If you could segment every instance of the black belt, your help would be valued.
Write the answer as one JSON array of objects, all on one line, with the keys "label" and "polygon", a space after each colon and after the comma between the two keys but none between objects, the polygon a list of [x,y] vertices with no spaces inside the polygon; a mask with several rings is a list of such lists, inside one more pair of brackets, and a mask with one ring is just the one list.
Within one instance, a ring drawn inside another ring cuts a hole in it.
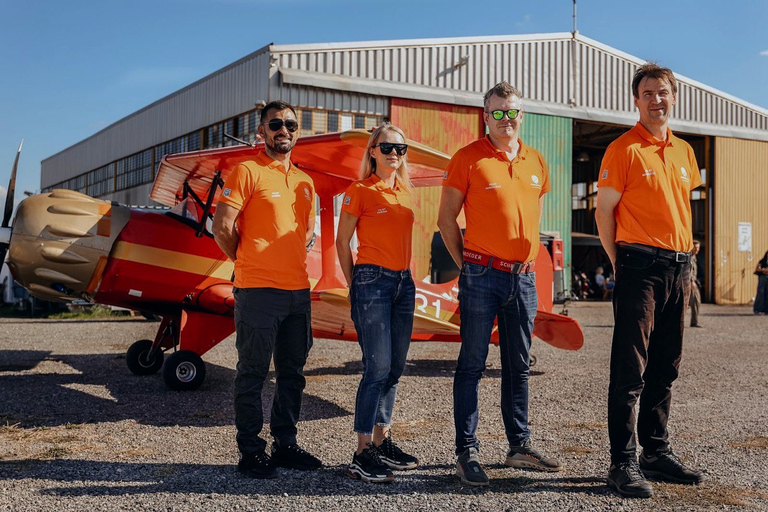
[{"label": "black belt", "polygon": [[619,243],[618,246],[622,248],[652,256],[655,258],[667,260],[677,263],[690,263],[692,258],[692,253],[688,252],[674,251],[656,247],[641,244],[627,243]]}]

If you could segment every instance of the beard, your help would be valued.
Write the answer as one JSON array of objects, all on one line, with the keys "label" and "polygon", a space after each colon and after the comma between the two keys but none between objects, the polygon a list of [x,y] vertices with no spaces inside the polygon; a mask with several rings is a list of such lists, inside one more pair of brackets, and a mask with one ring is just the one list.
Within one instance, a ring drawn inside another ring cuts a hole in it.
[{"label": "beard", "polygon": [[279,140],[271,139],[273,140],[266,140],[265,144],[267,148],[275,153],[284,154],[289,153],[292,149],[295,144],[295,139],[286,137]]}]

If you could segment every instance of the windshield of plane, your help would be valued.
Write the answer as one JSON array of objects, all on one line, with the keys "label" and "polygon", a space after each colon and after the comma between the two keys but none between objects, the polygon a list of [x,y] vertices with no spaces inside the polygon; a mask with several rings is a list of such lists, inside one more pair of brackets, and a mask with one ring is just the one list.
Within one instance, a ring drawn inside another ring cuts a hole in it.
[{"label": "windshield of plane", "polygon": [[187,197],[172,207],[169,213],[186,220],[190,220],[196,223],[198,223],[200,219],[200,212],[198,207],[194,200],[190,197]]},{"label": "windshield of plane", "polygon": [[[193,198],[187,197],[170,209],[167,214],[193,227],[197,230],[200,226],[200,220],[202,213],[202,208],[197,204]],[[212,236],[212,219],[209,217],[205,219],[205,228],[203,232],[207,235]]]}]

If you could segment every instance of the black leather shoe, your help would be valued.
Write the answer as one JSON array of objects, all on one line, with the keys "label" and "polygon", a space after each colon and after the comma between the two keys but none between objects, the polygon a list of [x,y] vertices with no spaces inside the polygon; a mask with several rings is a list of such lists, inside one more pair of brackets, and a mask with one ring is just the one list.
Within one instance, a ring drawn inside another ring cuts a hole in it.
[{"label": "black leather shoe", "polygon": [[262,479],[277,478],[277,471],[274,464],[267,453],[262,452],[257,454],[243,454],[237,466],[239,472],[249,478]]},{"label": "black leather shoe", "polygon": [[685,466],[673,452],[669,451],[668,453],[660,454],[656,456],[648,456],[643,453],[640,458],[639,467],[646,477],[675,483],[692,485],[701,483],[703,477],[703,473]]},{"label": "black leather shoe", "polygon": [[299,470],[313,470],[322,467],[322,462],[317,458],[304,450],[295,443],[284,447],[279,446],[273,442],[271,449],[271,458],[274,464],[280,467]]},{"label": "black leather shoe", "polygon": [[631,460],[611,466],[607,480],[609,487],[613,488],[621,495],[625,497],[636,498],[649,498],[653,496],[653,488],[640,471],[637,461]]}]

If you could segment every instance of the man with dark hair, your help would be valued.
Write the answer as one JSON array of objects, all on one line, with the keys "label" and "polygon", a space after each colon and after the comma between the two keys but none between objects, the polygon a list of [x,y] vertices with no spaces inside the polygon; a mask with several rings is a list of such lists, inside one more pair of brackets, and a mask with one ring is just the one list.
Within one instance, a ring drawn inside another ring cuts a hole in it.
[{"label": "man with dark hair", "polygon": [[[235,263],[234,295],[238,358],[234,400],[238,447],[242,456],[238,466],[240,472],[251,478],[273,478],[277,476],[275,466],[304,470],[320,468],[322,462],[298,446],[296,439],[298,421],[305,382],[303,370],[312,343],[309,283],[306,267],[306,254],[314,233],[315,217],[315,193],[312,179],[290,162],[291,151],[298,137],[298,125],[294,108],[285,102],[275,101],[263,107],[258,132],[266,147],[252,159],[237,166],[227,178],[214,216],[213,234],[222,251]],[[266,452],[266,441],[259,436],[263,426],[262,389],[274,355],[275,386],[270,425],[273,442],[270,456]]]},{"label": "man with dark hair", "polygon": [[[685,466],[670,448],[667,429],[671,400],[671,387],[677,376],[682,353],[684,318],[691,287],[691,251],[693,247],[690,192],[702,183],[694,152],[689,144],[673,135],[668,126],[669,117],[677,98],[677,86],[672,70],[649,63],[637,69],[632,84],[634,103],[641,117],[637,124],[607,148],[599,173],[596,218],[602,244],[615,270],[616,283],[612,294],[615,322],[612,343],[608,400],[608,425],[611,461],[607,484],[625,497],[651,497],[654,491],[645,477],[653,477],[678,483],[693,484],[700,482],[703,474]],[[642,451],[639,464],[636,453],[635,422]],[[638,420],[633,409],[640,398]]]},{"label": "man with dark hair", "polygon": [[[494,321],[498,317],[499,340],[502,373],[501,388],[501,411],[510,448],[504,465],[547,471],[560,471],[562,465],[532,448],[528,423],[530,349],[537,304],[534,265],[539,248],[539,226],[543,196],[551,189],[547,166],[542,154],[521,142],[519,135],[523,114],[521,93],[507,82],[500,82],[484,96],[484,118],[489,135],[459,150],[450,161],[444,178],[438,225],[448,250],[461,269],[459,292],[462,343],[453,384],[457,464],[456,472],[463,482],[475,486],[489,485],[489,480],[479,461],[476,431],[478,424],[478,386],[485,368]],[[464,238],[456,220],[463,206],[468,227]]]}]

